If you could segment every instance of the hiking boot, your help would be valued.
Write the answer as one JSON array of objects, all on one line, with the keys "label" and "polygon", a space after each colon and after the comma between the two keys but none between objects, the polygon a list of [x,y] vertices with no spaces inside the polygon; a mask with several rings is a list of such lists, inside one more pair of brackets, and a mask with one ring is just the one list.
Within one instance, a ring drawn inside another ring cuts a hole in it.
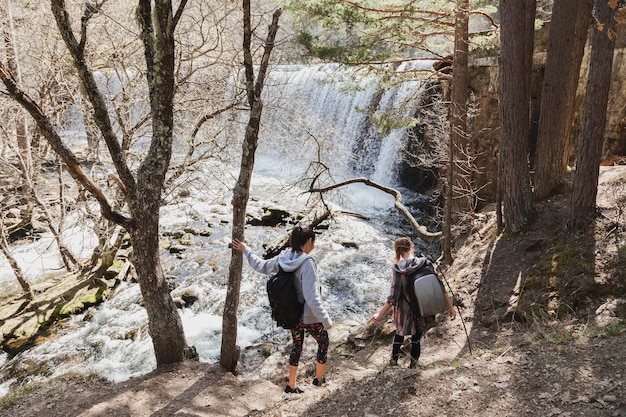
[{"label": "hiking boot", "polygon": [[418,367],[418,361],[412,359],[409,366],[410,369],[414,369]]},{"label": "hiking boot", "polygon": [[297,387],[293,388],[291,388],[288,384],[285,388],[284,392],[287,394],[300,394],[304,393],[304,391]]},{"label": "hiking boot", "polygon": [[319,387],[326,383],[325,377],[321,377],[323,378],[320,380],[316,377],[313,381],[312,384],[315,386]]},{"label": "hiking boot", "polygon": [[389,366],[398,366],[398,359],[394,358],[391,358],[389,362]]}]

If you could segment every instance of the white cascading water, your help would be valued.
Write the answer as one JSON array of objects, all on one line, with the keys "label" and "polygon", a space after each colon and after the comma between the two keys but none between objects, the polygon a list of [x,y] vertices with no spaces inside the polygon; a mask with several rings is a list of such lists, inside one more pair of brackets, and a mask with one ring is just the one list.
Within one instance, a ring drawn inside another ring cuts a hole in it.
[{"label": "white cascading water", "polygon": [[[260,213],[265,206],[279,206],[294,212],[303,211],[308,195],[297,188],[286,188],[317,154],[314,138],[325,143],[323,150],[332,162],[336,180],[365,175],[385,185],[395,185],[395,161],[405,129],[394,129],[386,138],[379,138],[366,123],[366,110],[374,100],[379,84],[374,76],[357,75],[359,83],[340,81],[354,73],[334,65],[282,66],[274,68],[264,90],[266,95],[260,142],[248,209],[249,213]],[[177,285],[172,295],[177,298],[184,292],[196,294],[198,301],[180,312],[188,343],[195,346],[202,362],[215,363],[219,356],[222,314],[230,256],[231,189],[237,175],[237,167],[223,168],[220,180],[208,181],[216,169],[206,165],[193,174],[196,181],[187,182],[193,197],[179,198],[162,208],[161,232],[179,231],[186,227],[211,228],[211,237],[193,236],[194,244],[178,257],[164,250],[162,256],[164,272]],[[155,363],[145,310],[140,305],[140,292],[137,284],[124,282],[116,289],[111,299],[69,320],[63,335],[9,359],[3,354],[0,358],[0,395],[4,395],[18,370],[26,369],[24,363],[38,363],[49,377],[68,372],[96,373],[116,382],[153,371]],[[361,186],[352,186],[344,191],[340,207],[366,214],[370,221],[348,216],[338,216],[319,237],[314,254],[322,284],[325,303],[335,322],[365,322],[386,298],[390,279],[391,245],[399,229],[383,227],[381,219],[393,212],[393,199],[384,193]],[[244,265],[239,316],[238,344],[244,349],[269,340],[284,342],[288,339],[288,332],[275,326],[271,319],[265,289],[265,278]],[[58,270],[60,264],[51,237],[45,236],[42,240],[16,249],[14,253],[31,283],[43,278],[43,271]],[[407,82],[384,91],[378,103],[376,112],[388,111],[416,94],[420,84]],[[64,238],[77,254],[87,257],[96,239],[80,227],[77,220],[64,229]],[[262,245],[287,232],[291,225],[280,228],[246,227],[246,239],[255,252],[262,254]],[[0,261],[0,288],[16,292],[16,280],[3,257]],[[362,156],[354,159],[355,145],[359,140]],[[414,109],[403,110],[406,117]]]},{"label": "white cascading water", "polygon": [[[326,162],[331,162],[339,178],[365,174],[386,185],[394,185],[397,155],[408,128],[404,127],[393,128],[387,136],[381,137],[368,120],[368,111],[373,112],[374,117],[391,112],[401,118],[410,118],[417,108],[421,92],[421,80],[412,80],[381,85],[379,76],[358,73],[337,65],[292,66],[276,66],[271,71],[264,90],[266,95],[260,144],[260,153],[276,154],[276,143],[280,144],[286,155],[306,163],[317,156],[317,143],[324,143],[322,158]],[[422,61],[419,68],[430,68],[433,61]],[[410,64],[403,64],[397,71],[405,71]],[[363,151],[365,155],[357,155]]]}]

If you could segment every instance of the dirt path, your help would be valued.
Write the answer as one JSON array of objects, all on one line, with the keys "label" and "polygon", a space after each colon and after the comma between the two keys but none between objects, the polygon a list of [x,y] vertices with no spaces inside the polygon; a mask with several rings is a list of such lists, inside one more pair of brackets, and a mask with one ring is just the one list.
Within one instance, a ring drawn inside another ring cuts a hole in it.
[{"label": "dirt path", "polygon": [[[389,367],[384,364],[389,356],[389,345],[385,339],[370,340],[361,348],[336,348],[329,364],[328,384],[320,388],[310,386],[311,376],[300,377],[299,385],[305,390],[305,394],[285,396],[282,392],[282,369],[276,369],[276,384],[268,379],[256,379],[224,373],[218,366],[191,362],[119,383],[112,383],[96,378],[64,377],[41,386],[20,399],[13,407],[0,411],[0,416],[24,417],[111,416],[129,417],[152,416],[262,416],[267,417],[306,416],[341,416],[368,417],[394,415],[498,417],[511,416],[626,416],[626,364],[623,347],[626,342],[626,333],[614,336],[603,333],[574,335],[575,339],[533,341],[518,337],[505,341],[505,335],[498,346],[473,348],[473,355],[459,354],[454,342],[445,347],[438,335],[425,338],[421,369],[414,370],[403,367]],[[312,356],[302,370],[312,366]]]}]

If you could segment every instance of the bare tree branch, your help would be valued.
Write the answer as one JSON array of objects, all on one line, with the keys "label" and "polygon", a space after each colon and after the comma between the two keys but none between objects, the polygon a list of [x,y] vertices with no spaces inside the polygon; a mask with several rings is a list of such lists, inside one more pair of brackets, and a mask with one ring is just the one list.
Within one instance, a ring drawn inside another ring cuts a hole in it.
[{"label": "bare tree branch", "polygon": [[238,101],[235,101],[230,104],[211,113],[205,115],[198,120],[195,125],[191,137],[192,139],[196,137],[197,134],[200,129],[206,122],[227,111],[230,110],[240,104],[242,104]]},{"label": "bare tree branch", "polygon": [[408,220],[416,234],[423,240],[429,243],[437,243],[442,237],[442,232],[429,232],[426,227],[418,223],[402,202],[402,194],[397,190],[374,182],[367,178],[360,177],[351,179],[322,188],[310,188],[307,192],[314,193],[322,193],[351,184],[360,183],[373,187],[389,194],[395,197],[394,207]]},{"label": "bare tree branch", "polygon": [[96,198],[100,205],[103,216],[127,228],[132,228],[133,223],[130,219],[115,211],[113,209],[102,190],[84,171],[77,158],[69,148],[67,148],[47,117],[43,113],[36,103],[16,85],[10,73],[3,63],[0,62],[0,78],[9,92],[10,95],[26,109],[33,118],[51,146],[63,160],[73,178],[81,184]]},{"label": "bare tree branch", "polygon": [[174,29],[177,25],[181,17],[185,7],[187,3],[187,0],[181,0],[181,2],[177,10],[173,19],[172,29]]},{"label": "bare tree branch", "polygon": [[243,1],[244,23],[244,34],[243,38],[244,52],[244,64],[246,79],[246,89],[249,106],[252,108],[255,102],[254,91],[254,71],[252,55],[250,46],[252,39],[251,14],[249,1]]},{"label": "bare tree branch", "polygon": [[126,163],[120,144],[114,132],[105,101],[97,86],[95,78],[88,66],[82,47],[77,41],[72,30],[69,15],[66,9],[64,0],[51,0],[51,7],[60,33],[73,59],[74,64],[78,71],[79,76],[94,110],[94,120],[103,135],[119,177],[124,182],[126,190],[134,195],[135,191],[135,180],[129,168]]},{"label": "bare tree branch", "polygon": [[265,80],[271,52],[273,50],[275,37],[278,29],[278,20],[282,13],[282,9],[277,9],[273,14],[272,24],[269,29],[267,40],[265,44],[264,51],[261,61],[254,90],[255,98],[260,99]]}]

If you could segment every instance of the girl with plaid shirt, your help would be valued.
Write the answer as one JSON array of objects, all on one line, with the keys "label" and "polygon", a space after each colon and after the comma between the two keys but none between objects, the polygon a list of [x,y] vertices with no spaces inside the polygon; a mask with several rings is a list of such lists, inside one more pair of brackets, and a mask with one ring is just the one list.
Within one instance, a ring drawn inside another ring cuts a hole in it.
[{"label": "girl with plaid shirt", "polygon": [[[393,341],[390,365],[397,365],[400,352],[405,336],[411,336],[410,367],[414,369],[417,365],[421,350],[420,341],[424,326],[424,320],[415,314],[411,308],[408,298],[403,292],[405,285],[407,271],[415,268],[417,263],[414,252],[414,244],[408,237],[402,237],[394,241],[395,256],[393,270],[393,277],[390,295],[379,312],[369,320],[379,322],[392,307],[394,307],[393,320],[396,330]],[[446,292],[445,294],[449,315],[453,321],[456,317],[456,312]]]}]

